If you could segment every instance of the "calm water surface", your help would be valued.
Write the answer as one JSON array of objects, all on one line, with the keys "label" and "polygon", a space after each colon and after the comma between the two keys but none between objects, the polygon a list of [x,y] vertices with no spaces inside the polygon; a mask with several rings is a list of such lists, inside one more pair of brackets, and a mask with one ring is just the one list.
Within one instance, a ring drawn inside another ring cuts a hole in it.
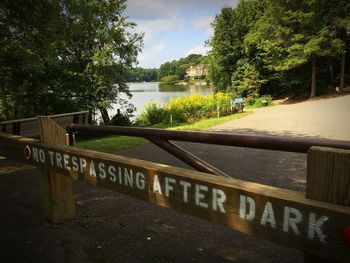
[{"label": "calm water surface", "polygon": [[[213,87],[209,85],[161,85],[157,82],[144,82],[142,83],[129,83],[130,92],[133,96],[130,102],[136,106],[137,110],[135,114],[136,116],[144,111],[144,105],[152,100],[156,101],[156,103],[162,105],[170,101],[168,100],[173,97],[182,97],[186,95],[199,94],[203,95],[207,95],[213,93]],[[115,115],[118,108],[118,105],[115,105],[113,110],[109,111],[111,115]]]}]

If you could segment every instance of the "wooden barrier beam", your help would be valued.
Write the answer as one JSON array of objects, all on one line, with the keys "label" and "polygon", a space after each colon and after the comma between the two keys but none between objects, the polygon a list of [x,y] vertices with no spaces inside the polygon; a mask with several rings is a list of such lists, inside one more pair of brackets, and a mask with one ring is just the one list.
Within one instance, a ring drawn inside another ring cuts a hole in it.
[{"label": "wooden barrier beam", "polygon": [[60,172],[72,178],[83,180],[91,184],[135,197],[161,206],[166,207],[223,225],[241,232],[255,235],[311,254],[341,262],[347,262],[350,257],[350,247],[344,240],[343,235],[344,231],[350,224],[350,207],[307,199],[303,193],[229,178],[215,177],[211,175],[195,171],[109,154],[63,146],[48,145],[35,140],[17,136],[0,134],[0,155],[39,167]]}]

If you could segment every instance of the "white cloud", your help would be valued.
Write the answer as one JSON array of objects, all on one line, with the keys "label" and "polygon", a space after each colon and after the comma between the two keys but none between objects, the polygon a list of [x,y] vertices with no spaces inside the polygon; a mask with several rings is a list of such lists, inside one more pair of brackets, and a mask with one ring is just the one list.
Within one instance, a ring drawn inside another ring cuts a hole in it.
[{"label": "white cloud", "polygon": [[161,52],[164,48],[164,44],[162,42],[160,43],[153,46],[152,47],[151,49],[153,49],[151,50],[157,53]]},{"label": "white cloud", "polygon": [[214,17],[212,16],[206,15],[202,15],[192,20],[192,25],[195,29],[200,30],[204,30],[208,36],[212,36],[213,34],[213,27],[212,29],[211,24],[214,20]]},{"label": "white cloud", "polygon": [[181,18],[176,17],[178,16],[173,15],[173,16],[166,18],[162,19],[150,20],[135,20],[135,21],[137,25],[135,31],[138,32],[143,32],[145,33],[144,42],[147,43],[151,42],[157,36],[165,32],[171,31],[175,31],[175,30],[179,31],[183,30],[184,24],[184,20]]},{"label": "white cloud", "polygon": [[192,20],[192,24],[195,29],[204,29],[208,27],[210,27],[210,25],[213,21],[214,17],[213,16],[205,15],[201,15],[203,16],[198,16],[198,17]]},{"label": "white cloud", "polygon": [[187,56],[191,54],[194,54],[207,55],[207,54],[211,49],[208,47],[206,47],[202,45],[195,45],[195,46],[188,50],[185,54],[185,56]]}]

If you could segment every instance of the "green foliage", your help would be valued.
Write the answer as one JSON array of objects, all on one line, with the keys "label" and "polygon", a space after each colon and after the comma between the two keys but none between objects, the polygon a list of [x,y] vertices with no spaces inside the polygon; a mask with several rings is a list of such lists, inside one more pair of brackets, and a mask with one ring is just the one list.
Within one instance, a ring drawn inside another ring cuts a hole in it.
[{"label": "green foliage", "polygon": [[272,101],[272,97],[269,95],[264,95],[266,96],[257,97],[251,96],[244,99],[244,102],[245,108],[259,108],[265,106],[271,105]]},{"label": "green foliage", "polygon": [[169,75],[165,76],[161,78],[161,82],[165,83],[166,84],[173,83],[177,81],[178,79],[179,81],[179,77],[176,75]]},{"label": "green foliage", "polygon": [[142,43],[142,35],[128,33],[135,26],[122,15],[126,5],[126,0],[106,1],[108,0],[76,1],[55,0],[49,1],[39,0],[27,1],[21,0],[15,1],[5,0],[0,3],[0,30],[1,34],[0,45],[0,92],[2,103],[2,113],[6,119],[34,116],[40,114],[49,114],[88,109],[92,111],[96,109],[107,109],[112,103],[119,102],[119,93],[128,93],[128,88],[122,76],[135,62]]},{"label": "green foliage", "polygon": [[199,54],[191,54],[187,56],[187,57],[179,59],[177,62],[176,60],[169,62],[163,63],[160,67],[158,73],[158,79],[162,81],[162,78],[168,76],[175,75],[177,76],[179,80],[183,80],[185,77],[186,73],[186,69],[190,67],[191,66],[196,65],[205,61],[205,57]]},{"label": "green foliage", "polygon": [[[293,0],[289,1],[277,0],[241,0],[236,8],[224,7],[216,17],[213,24],[214,30],[214,36],[208,42],[212,49],[209,59],[209,78],[214,83],[218,90],[227,90],[231,88],[237,93],[256,96],[260,94],[280,94],[285,93],[289,95],[305,93],[312,81],[314,87],[319,86],[318,91],[325,90],[329,86],[335,86],[335,81],[339,81],[341,56],[347,51],[346,59],[349,59],[350,45],[350,34],[345,34],[349,31],[350,19],[348,15],[350,11],[350,2],[345,0],[326,1],[306,0]],[[345,76],[349,77],[350,69],[347,65]],[[311,72],[319,78],[311,78]]]},{"label": "green foliage", "polygon": [[150,126],[155,124],[160,123],[166,118],[167,114],[166,110],[162,107],[157,105],[155,101],[151,101],[149,104],[145,105],[145,111],[139,115],[136,121],[136,125],[141,126]]},{"label": "green foliage", "polygon": [[146,82],[157,81],[158,79],[158,69],[154,68],[153,69],[149,69],[137,67],[138,68],[129,69],[125,75],[125,81],[128,82]]},{"label": "green foliage", "polygon": [[232,88],[235,93],[245,97],[248,96],[258,96],[260,92],[262,85],[267,82],[261,75],[261,74],[257,69],[254,64],[249,63],[247,60],[241,60],[237,62],[238,66],[232,76]]},{"label": "green foliage", "polygon": [[189,122],[195,120],[217,116],[217,109],[219,106],[220,116],[224,116],[233,113],[230,108],[231,104],[232,94],[218,92],[214,95],[203,96],[195,93],[194,95],[170,99],[169,103],[158,107],[154,101],[145,106],[145,110],[137,119],[136,124],[142,126],[147,126],[159,123],[169,123],[171,118],[173,122],[181,123],[182,122]]},{"label": "green foliage", "polygon": [[244,41],[245,36],[254,25],[256,21],[261,14],[262,8],[260,1],[256,0],[248,0],[246,1],[241,1],[236,8],[225,7],[221,9],[221,13],[216,16],[213,24],[214,30],[214,36],[209,42],[209,44],[212,48],[211,56],[214,57],[209,65],[209,74],[213,83],[217,86],[219,90],[225,90],[230,86],[232,82],[231,78],[233,73],[237,68],[237,62],[244,57],[245,52]]}]

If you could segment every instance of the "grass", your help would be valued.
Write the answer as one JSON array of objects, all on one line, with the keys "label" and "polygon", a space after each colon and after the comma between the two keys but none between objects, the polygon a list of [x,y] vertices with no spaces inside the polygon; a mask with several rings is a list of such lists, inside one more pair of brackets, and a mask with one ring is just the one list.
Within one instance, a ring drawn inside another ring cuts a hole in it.
[{"label": "grass", "polygon": [[271,107],[276,106],[276,103],[272,102],[266,106],[258,107],[254,105],[245,105],[244,108],[247,109],[255,109],[260,108]]},{"label": "grass", "polygon": [[[132,148],[143,145],[149,142],[145,139],[136,137],[120,136],[108,136],[96,138],[85,139],[81,139],[77,138],[76,147],[86,149],[94,150],[104,152],[114,153],[120,150]],[[208,129],[211,127],[233,120],[242,118],[253,113],[254,112],[243,112],[223,117],[207,119],[202,120],[190,123],[172,124],[160,124],[154,125],[149,128],[157,128],[173,130],[189,130],[200,131]]]}]

